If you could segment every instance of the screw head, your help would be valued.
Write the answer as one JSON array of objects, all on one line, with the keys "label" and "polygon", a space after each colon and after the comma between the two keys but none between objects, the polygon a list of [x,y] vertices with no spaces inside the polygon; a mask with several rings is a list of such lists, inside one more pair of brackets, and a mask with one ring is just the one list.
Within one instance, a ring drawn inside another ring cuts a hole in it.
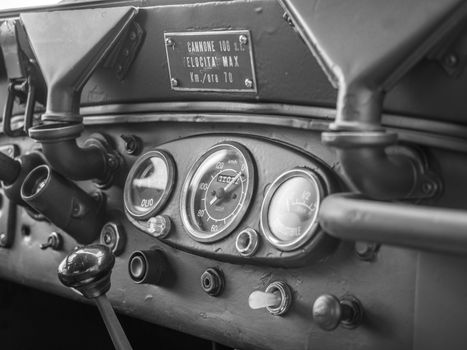
[{"label": "screw head", "polygon": [[458,56],[452,52],[444,57],[444,61],[447,66],[450,67],[456,67],[459,62]]},{"label": "screw head", "polygon": [[129,34],[129,38],[132,42],[133,41],[136,39],[137,35],[134,31],[131,31]]},{"label": "screw head", "polygon": [[248,43],[248,38],[247,36],[242,34],[242,35],[239,36],[239,40],[240,44],[245,45]]},{"label": "screw head", "polygon": [[244,83],[247,88],[253,88],[253,82],[252,80],[247,78],[248,79],[245,79]]},{"label": "screw head", "polygon": [[110,249],[115,256],[120,255],[124,247],[126,242],[126,238],[125,233],[122,226],[117,222],[113,222],[111,221],[106,223],[103,227],[101,231],[100,238],[100,243],[105,245]]},{"label": "screw head", "polygon": [[173,45],[174,47],[175,42],[170,38],[166,38],[165,41],[166,46],[172,47]]},{"label": "screw head", "polygon": [[179,86],[179,83],[177,79],[173,78],[171,78],[171,85],[172,87],[176,87]]},{"label": "screw head", "polygon": [[429,195],[435,192],[436,190],[436,186],[431,182],[427,181],[422,184],[422,190],[424,194]]},{"label": "screw head", "polygon": [[0,236],[0,246],[5,246],[7,242],[7,235],[5,233],[1,233]]},{"label": "screw head", "polygon": [[364,261],[374,261],[376,258],[377,253],[379,249],[380,245],[376,243],[372,242],[367,242],[357,241],[355,244],[354,249],[357,256],[359,258]]}]

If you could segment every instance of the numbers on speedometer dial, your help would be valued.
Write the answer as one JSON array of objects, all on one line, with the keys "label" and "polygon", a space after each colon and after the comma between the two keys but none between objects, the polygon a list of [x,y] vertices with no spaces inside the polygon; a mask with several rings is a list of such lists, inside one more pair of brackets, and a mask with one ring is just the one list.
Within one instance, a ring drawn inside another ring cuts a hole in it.
[{"label": "numbers on speedometer dial", "polygon": [[254,166],[250,155],[246,148],[236,142],[225,142],[214,146],[210,149],[194,164],[189,173],[184,185],[181,198],[181,214],[183,223],[191,237],[198,241],[205,242],[211,242],[223,238],[232,232],[238,225],[247,209],[252,198],[254,183]]}]

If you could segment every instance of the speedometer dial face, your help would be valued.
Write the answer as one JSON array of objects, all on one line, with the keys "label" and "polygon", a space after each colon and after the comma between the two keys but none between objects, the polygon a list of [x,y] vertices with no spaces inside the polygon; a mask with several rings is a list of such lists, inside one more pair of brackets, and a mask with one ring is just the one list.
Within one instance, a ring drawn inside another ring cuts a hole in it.
[{"label": "speedometer dial face", "polygon": [[139,158],[131,168],[125,184],[124,195],[124,203],[127,211],[134,219],[146,219],[155,215],[167,200],[173,187],[175,175],[175,166],[171,157],[167,152],[155,150],[146,153]]},{"label": "speedometer dial face", "polygon": [[183,223],[191,237],[198,241],[205,242],[212,242],[220,239],[228,235],[237,227],[248,207],[252,197],[254,185],[254,166],[250,154],[244,146],[234,142],[225,142],[214,146],[205,153],[192,167],[185,182],[181,198],[181,214]]},{"label": "speedometer dial face", "polygon": [[266,194],[262,205],[260,225],[265,236],[268,241],[280,250],[287,251],[293,250],[299,248],[312,238],[318,230],[317,218],[321,199],[323,194],[323,189],[317,176],[310,170],[303,168],[296,168],[288,171],[279,176],[271,185]]}]

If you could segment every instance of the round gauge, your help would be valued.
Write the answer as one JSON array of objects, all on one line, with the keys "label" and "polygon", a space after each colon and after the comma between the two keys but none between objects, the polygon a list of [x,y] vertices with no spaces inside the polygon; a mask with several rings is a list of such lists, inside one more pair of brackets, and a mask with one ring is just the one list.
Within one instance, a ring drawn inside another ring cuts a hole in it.
[{"label": "round gauge", "polygon": [[315,235],[318,231],[318,224],[317,219],[320,203],[323,193],[323,189],[317,176],[310,170],[302,168],[296,168],[288,171],[280,175],[271,185],[267,191],[262,205],[260,223],[262,231],[269,242],[279,249],[285,251],[293,250],[301,247]]},{"label": "round gauge", "polygon": [[216,145],[209,149],[193,166],[190,170],[184,185],[181,198],[181,215],[183,223],[191,237],[200,242],[213,242],[226,236],[234,230],[241,220],[248,207],[252,197],[254,185],[254,167],[251,156],[245,147],[235,142],[224,142]]},{"label": "round gauge", "polygon": [[160,210],[167,200],[173,188],[175,176],[175,167],[174,162],[168,152],[152,150],[139,157],[131,168],[126,181],[124,191],[124,204],[127,211],[133,218],[143,220],[153,216]]}]

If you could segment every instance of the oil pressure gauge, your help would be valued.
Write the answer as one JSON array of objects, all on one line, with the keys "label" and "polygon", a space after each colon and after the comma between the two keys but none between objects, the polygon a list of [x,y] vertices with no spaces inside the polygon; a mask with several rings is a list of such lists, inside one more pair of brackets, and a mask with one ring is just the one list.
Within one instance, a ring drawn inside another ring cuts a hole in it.
[{"label": "oil pressure gauge", "polygon": [[253,194],[255,174],[253,161],[247,149],[240,144],[233,142],[224,142],[214,146],[199,158],[190,170],[183,187],[181,199],[181,215],[184,226],[191,237],[199,242],[212,242],[227,236],[238,226],[250,203]]},{"label": "oil pressure gauge", "polygon": [[166,152],[158,150],[154,150],[146,153],[139,158],[137,160],[131,168],[126,181],[124,191],[124,204],[127,211],[134,219],[141,220],[147,219],[155,215],[162,207],[166,202],[173,188],[175,177],[175,166],[172,157]]},{"label": "oil pressure gauge", "polygon": [[266,193],[261,210],[260,225],[263,233],[267,240],[277,248],[283,251],[291,251],[299,248],[312,239],[318,232],[318,226],[317,217],[322,196],[324,191],[319,178],[313,171],[305,168],[297,168],[285,172],[278,177],[271,185]]}]

